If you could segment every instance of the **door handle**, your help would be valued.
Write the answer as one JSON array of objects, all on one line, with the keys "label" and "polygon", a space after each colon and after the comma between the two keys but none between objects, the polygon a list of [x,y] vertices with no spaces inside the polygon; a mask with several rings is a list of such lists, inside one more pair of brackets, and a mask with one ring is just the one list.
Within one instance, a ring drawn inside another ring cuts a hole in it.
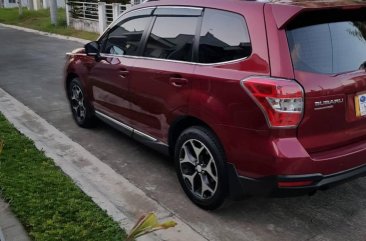
[{"label": "door handle", "polygon": [[119,72],[119,76],[123,78],[126,78],[128,76],[129,72],[127,69],[121,69],[117,72]]},{"label": "door handle", "polygon": [[180,77],[171,77],[170,79],[170,83],[175,87],[182,87],[187,84],[188,84],[189,81],[187,79]]}]

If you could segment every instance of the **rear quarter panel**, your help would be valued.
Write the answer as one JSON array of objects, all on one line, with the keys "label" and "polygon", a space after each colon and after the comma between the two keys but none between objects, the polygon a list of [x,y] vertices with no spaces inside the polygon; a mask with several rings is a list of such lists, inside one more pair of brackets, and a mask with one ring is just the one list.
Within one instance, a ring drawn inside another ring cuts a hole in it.
[{"label": "rear quarter panel", "polygon": [[[267,45],[267,40],[263,10],[263,5],[247,3],[239,11],[236,7],[235,11],[229,6],[222,6],[222,10],[233,11],[244,16],[247,24],[252,45],[252,54],[246,59],[224,64],[200,65],[196,65],[194,79],[192,83],[192,93],[190,97],[189,114],[202,120],[210,126],[220,139],[226,153],[228,162],[235,164],[240,174],[252,175],[268,164],[262,163],[271,159],[271,155],[261,152],[265,140],[269,153],[271,144],[268,140],[269,131],[264,115],[255,103],[241,86],[241,80],[254,75],[270,76],[270,66]],[[240,170],[247,170],[245,173]]]}]

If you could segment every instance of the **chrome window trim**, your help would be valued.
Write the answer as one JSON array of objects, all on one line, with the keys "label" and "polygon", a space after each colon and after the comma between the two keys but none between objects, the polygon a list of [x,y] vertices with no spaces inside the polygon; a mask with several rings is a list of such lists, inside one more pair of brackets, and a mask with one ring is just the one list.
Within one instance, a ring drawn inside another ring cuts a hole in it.
[{"label": "chrome window trim", "polygon": [[69,56],[87,56],[87,54],[83,53],[76,53],[68,52],[64,55]]},{"label": "chrome window trim", "polygon": [[234,60],[221,62],[217,63],[201,63],[184,61],[174,60],[164,59],[156,58],[141,56],[123,55],[117,55],[101,53],[101,57],[106,57],[125,58],[143,59],[150,60],[163,61],[168,62],[181,63],[193,65],[204,66],[214,66],[219,65],[230,64],[240,62],[249,58],[252,55],[243,58]]}]

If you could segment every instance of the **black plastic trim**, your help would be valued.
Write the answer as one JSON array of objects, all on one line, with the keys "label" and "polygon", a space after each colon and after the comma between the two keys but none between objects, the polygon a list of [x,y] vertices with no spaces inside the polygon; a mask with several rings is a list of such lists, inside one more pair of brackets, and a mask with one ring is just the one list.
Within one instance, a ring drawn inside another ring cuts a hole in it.
[{"label": "black plastic trim", "polygon": [[[234,165],[228,163],[227,168],[229,177],[230,191],[230,197],[233,199],[239,199],[245,196],[265,196],[284,197],[297,196],[309,194],[313,194],[319,190],[325,190],[353,179],[366,176],[366,165],[359,166],[348,170],[328,175],[323,175],[318,173],[305,175],[286,175],[272,176],[260,178],[252,178],[240,176],[237,173]],[[278,182],[295,182],[298,181],[313,181],[314,185],[291,187],[278,187]]]}]

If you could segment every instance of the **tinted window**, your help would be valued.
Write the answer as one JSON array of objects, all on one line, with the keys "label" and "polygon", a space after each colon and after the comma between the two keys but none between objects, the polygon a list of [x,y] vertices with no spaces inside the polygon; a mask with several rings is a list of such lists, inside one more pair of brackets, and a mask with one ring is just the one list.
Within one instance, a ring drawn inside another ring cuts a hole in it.
[{"label": "tinted window", "polygon": [[150,21],[151,17],[145,17],[143,18],[138,18],[126,21],[120,25],[115,26],[110,32],[106,41],[105,42],[104,47],[102,52],[104,53],[120,55],[136,55],[142,36],[143,32]]},{"label": "tinted window", "polygon": [[297,28],[287,31],[292,60],[295,69],[310,72],[329,74],[334,74],[352,71],[359,69],[366,60],[366,21],[342,21],[344,22],[326,23]]},{"label": "tinted window", "polygon": [[251,53],[251,47],[249,35],[244,18],[240,15],[228,12],[210,9],[206,9],[205,12],[200,36],[199,51],[199,62],[204,63],[215,63],[228,61],[243,58],[249,56]]},{"label": "tinted window", "polygon": [[191,61],[192,57],[192,48],[194,40],[194,37],[198,20],[198,17],[157,17],[157,18],[147,42],[146,48],[144,52],[144,56],[149,57],[165,59],[177,60],[184,61]]}]

